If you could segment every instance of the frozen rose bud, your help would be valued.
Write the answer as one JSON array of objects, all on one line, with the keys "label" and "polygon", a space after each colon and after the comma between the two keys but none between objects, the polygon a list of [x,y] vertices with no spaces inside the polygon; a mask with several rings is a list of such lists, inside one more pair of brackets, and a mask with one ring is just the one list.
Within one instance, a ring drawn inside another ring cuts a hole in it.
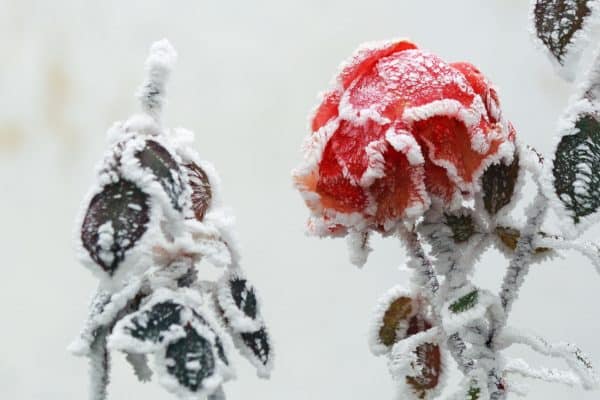
[{"label": "frozen rose bud", "polygon": [[472,64],[462,62],[450,64],[407,41],[397,41],[362,46],[341,68],[333,88],[325,93],[310,122],[312,132],[304,144],[305,157],[302,165],[294,171],[294,180],[312,213],[308,228],[317,235],[344,235],[347,229],[389,231],[401,220],[419,218],[433,203],[446,210],[453,210],[480,189],[479,180],[486,166],[503,158],[510,159],[514,152],[514,130],[502,116],[497,93],[486,78]]}]

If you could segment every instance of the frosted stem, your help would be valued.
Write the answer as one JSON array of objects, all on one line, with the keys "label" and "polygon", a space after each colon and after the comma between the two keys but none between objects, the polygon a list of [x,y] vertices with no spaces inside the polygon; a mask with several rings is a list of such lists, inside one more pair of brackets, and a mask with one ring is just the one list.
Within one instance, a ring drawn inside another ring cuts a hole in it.
[{"label": "frosted stem", "polygon": [[166,83],[169,77],[173,65],[176,60],[177,56],[176,52],[168,40],[164,39],[152,44],[149,56],[145,63],[146,76],[144,82],[138,91],[137,96],[141,104],[142,110],[158,122],[160,121],[166,90]]},{"label": "frosted stem", "polygon": [[511,309],[512,305],[518,296],[518,292],[528,272],[532,257],[535,251],[535,242],[538,231],[542,223],[547,210],[548,202],[546,197],[539,191],[533,203],[527,213],[528,216],[526,225],[517,243],[514,256],[511,260],[504,279],[500,293],[501,303],[505,311],[503,324],[505,322]]},{"label": "frosted stem", "polygon": [[436,276],[431,259],[427,256],[417,233],[413,230],[409,230],[405,228],[400,228],[399,232],[403,238],[409,253],[415,262],[413,263],[409,263],[409,266],[413,268],[416,273],[416,282],[418,286],[426,288],[427,296],[433,301],[430,303],[435,304],[433,300],[439,288],[439,283]]},{"label": "frosted stem", "polygon": [[106,327],[100,327],[97,331],[93,342],[91,346],[89,357],[90,361],[90,400],[105,400],[107,397],[107,387],[109,382],[110,356],[106,346],[106,340],[108,332]]}]

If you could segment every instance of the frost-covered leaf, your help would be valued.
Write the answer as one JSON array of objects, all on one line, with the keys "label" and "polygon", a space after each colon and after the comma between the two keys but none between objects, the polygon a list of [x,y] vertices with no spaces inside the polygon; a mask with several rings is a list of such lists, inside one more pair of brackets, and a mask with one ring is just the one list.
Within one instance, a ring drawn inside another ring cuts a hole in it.
[{"label": "frost-covered leaf", "polygon": [[[513,251],[516,249],[518,241],[521,235],[520,231],[514,228],[502,226],[496,226],[495,233],[502,243],[504,245],[509,249]],[[552,249],[542,246],[538,246],[535,250],[535,254],[540,254],[548,252]],[[540,233],[541,237],[545,234]]]},{"label": "frost-covered leaf", "polygon": [[240,271],[228,271],[219,281],[217,285],[217,300],[220,307],[221,308],[229,326],[236,332],[253,332],[261,328],[263,324],[263,320],[260,311],[260,307],[255,288],[243,276]]},{"label": "frost-covered leaf", "polygon": [[[269,334],[264,327],[254,332],[245,332],[240,334],[241,341],[243,342],[243,346],[249,351],[242,351],[242,352],[258,370],[260,376],[267,376],[270,374],[272,355],[272,348]],[[242,345],[238,340],[236,344],[240,347]]]},{"label": "frost-covered leaf", "polygon": [[187,170],[189,184],[192,190],[191,198],[192,204],[192,208],[195,218],[200,221],[203,220],[205,214],[211,202],[212,196],[212,191],[209,179],[205,171],[198,165],[192,162],[182,166]]},{"label": "frost-covered leaf", "polygon": [[197,333],[198,332],[190,326],[186,326],[185,331],[185,337],[176,340],[169,344],[166,349],[165,357],[167,361],[167,371],[183,386],[191,392],[197,392],[206,388],[206,380],[213,377],[215,373],[215,357],[211,342]]},{"label": "frost-covered leaf", "polygon": [[440,348],[437,344],[426,343],[418,346],[414,353],[416,356],[411,366],[417,373],[406,377],[406,382],[414,394],[416,399],[425,399],[429,391],[435,391],[440,381],[440,376],[442,372],[442,354]]},{"label": "frost-covered leaf", "polygon": [[261,377],[269,377],[273,364],[273,348],[270,337],[264,323],[260,310],[260,304],[254,288],[243,276],[240,270],[236,269],[227,271],[217,284],[217,289],[215,295],[214,304],[217,313],[233,338],[233,342],[240,352],[257,370],[257,374]]},{"label": "frost-covered leaf", "polygon": [[490,319],[500,321],[503,316],[503,312],[496,296],[489,291],[484,289],[478,288],[471,284],[466,284],[459,289],[455,289],[443,306],[440,313],[442,324],[445,332],[449,335],[463,331],[471,322],[483,319]]},{"label": "frost-covered leaf", "polygon": [[470,387],[467,392],[467,400],[476,400],[480,399],[481,389],[478,387]]},{"label": "frost-covered leaf", "polygon": [[595,0],[535,0],[533,8],[533,21],[536,36],[547,49],[557,64],[564,69],[563,74],[570,79],[575,74],[573,70],[577,65],[582,54],[590,40],[589,34],[596,22],[599,2]]},{"label": "frost-covered leaf", "polygon": [[475,224],[471,215],[467,214],[463,215],[445,214],[445,224],[451,229],[452,233],[452,237],[455,243],[461,243],[465,242],[475,233],[476,229]]},{"label": "frost-covered leaf", "polygon": [[103,270],[112,275],[117,269],[126,256],[126,252],[131,249],[146,231],[149,220],[148,196],[133,182],[126,180],[117,180],[119,181],[105,185],[91,200],[84,218],[81,230],[81,239],[84,247],[88,252],[90,256]]},{"label": "frost-covered leaf", "polygon": [[395,344],[417,333],[425,331],[432,327],[428,317],[426,315],[424,299],[416,300],[415,294],[408,291],[400,286],[396,286],[388,291],[379,300],[375,310],[370,330],[369,339],[371,350],[375,355],[387,354]]},{"label": "frost-covered leaf", "polygon": [[409,321],[413,311],[412,299],[409,297],[399,297],[390,304],[384,315],[382,325],[379,331],[379,339],[385,346],[392,346],[398,339],[398,330],[399,324],[403,321]]},{"label": "frost-covered leaf", "polygon": [[165,343],[184,337],[188,325],[193,324],[210,333],[211,341],[215,348],[218,357],[226,365],[230,365],[220,334],[210,322],[194,308],[194,304],[186,301],[186,297],[166,289],[159,289],[138,311],[123,318],[116,324],[109,340],[109,346],[114,349],[132,353],[151,353],[163,348]]},{"label": "frost-covered leaf", "polygon": [[579,224],[583,218],[596,213],[600,205],[600,175],[598,171],[600,167],[600,124],[596,116],[585,114],[578,117],[574,125],[573,133],[562,137],[557,147],[552,172],[554,179],[554,189],[556,193],[575,225]]},{"label": "frost-covered leaf", "polygon": [[454,313],[460,313],[465,311],[475,306],[478,300],[479,294],[478,290],[474,290],[456,300],[450,304],[449,309]]},{"label": "frost-covered leaf", "polygon": [[164,339],[164,335],[170,331],[171,327],[181,325],[182,321],[181,311],[184,309],[184,306],[171,301],[165,301],[153,305],[150,309],[141,310],[130,318],[129,324],[124,326],[124,331],[133,337],[141,341],[149,341],[153,343],[159,343]]},{"label": "frost-covered leaf", "polygon": [[389,356],[389,366],[391,374],[399,382],[400,394],[398,398],[414,400],[434,398],[441,390],[444,383],[444,360],[445,354],[439,344],[443,334],[439,328],[433,328],[429,326],[426,330],[415,332],[405,339],[400,341],[393,346]]},{"label": "frost-covered leaf", "polygon": [[510,164],[506,164],[502,161],[488,166],[483,175],[481,181],[483,196],[483,203],[486,210],[489,214],[494,215],[498,213],[501,209],[510,203],[513,197],[519,174],[519,158],[516,152]]},{"label": "frost-covered leaf", "polygon": [[168,150],[156,141],[148,140],[142,150],[136,153],[136,157],[143,168],[149,169],[161,185],[168,196],[173,206],[176,210],[181,211],[181,195],[183,191],[183,184],[181,178],[181,172],[178,164]]}]

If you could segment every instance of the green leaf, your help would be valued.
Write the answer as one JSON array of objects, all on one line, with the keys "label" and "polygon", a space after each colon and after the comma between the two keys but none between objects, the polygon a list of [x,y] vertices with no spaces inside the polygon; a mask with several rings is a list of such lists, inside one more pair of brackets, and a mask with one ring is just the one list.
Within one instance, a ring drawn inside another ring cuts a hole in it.
[{"label": "green leaf", "polygon": [[189,324],[186,328],[186,336],[169,344],[166,349],[167,371],[170,375],[174,376],[180,384],[192,392],[196,392],[205,388],[205,381],[214,375],[215,371],[215,358],[213,352],[211,343],[206,339],[198,334]]},{"label": "green leaf", "polygon": [[453,238],[456,243],[461,243],[467,241],[475,232],[475,225],[471,215],[459,215],[445,214],[446,224],[452,231],[453,235]]},{"label": "green leaf", "polygon": [[590,4],[596,0],[536,0],[533,12],[535,31],[537,36],[562,66],[569,50],[569,46],[573,43],[577,32],[584,29],[587,17],[591,14]]},{"label": "green leaf", "polygon": [[256,319],[258,311],[257,306],[257,301],[254,288],[250,285],[246,279],[235,277],[229,281],[232,297],[238,309],[239,309],[248,317],[252,319]]},{"label": "green leaf", "polygon": [[600,123],[593,115],[580,115],[575,124],[575,133],[563,136],[557,147],[552,171],[554,179],[554,188],[558,197],[570,215],[575,224],[580,223],[582,218],[596,212],[600,206],[600,157]]},{"label": "green leaf", "polygon": [[404,337],[398,338],[398,326],[401,321],[408,321],[413,313],[413,300],[409,297],[403,296],[398,298],[391,303],[383,316],[381,327],[379,331],[379,340],[386,346],[390,347]]},{"label": "green leaf", "polygon": [[452,312],[456,313],[460,313],[465,311],[475,306],[478,300],[479,294],[478,290],[473,290],[473,291],[461,297],[450,305],[449,308]]},{"label": "green leaf", "polygon": [[135,338],[144,341],[151,341],[155,343],[162,341],[163,334],[168,331],[172,325],[177,325],[181,324],[181,312],[185,306],[169,301],[165,301],[153,305],[149,310],[142,310],[135,314],[131,319],[131,325],[126,327],[125,331]]},{"label": "green leaf", "polygon": [[507,165],[502,161],[498,163],[490,165],[483,174],[481,182],[482,186],[484,207],[489,214],[494,215],[504,207],[510,203],[513,197],[520,169],[518,153],[515,153],[512,163]]},{"label": "green leaf", "polygon": [[481,390],[477,387],[470,387],[468,392],[467,393],[467,400],[478,400],[480,397]]}]

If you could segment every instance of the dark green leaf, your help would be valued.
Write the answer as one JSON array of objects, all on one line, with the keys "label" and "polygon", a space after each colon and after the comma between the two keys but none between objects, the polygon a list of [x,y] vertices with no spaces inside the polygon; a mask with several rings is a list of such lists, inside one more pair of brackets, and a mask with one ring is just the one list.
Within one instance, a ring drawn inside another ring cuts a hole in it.
[{"label": "dark green leaf", "polygon": [[459,215],[445,214],[446,224],[452,231],[454,241],[457,243],[466,242],[475,232],[475,225],[471,216],[469,215]]},{"label": "dark green leaf", "polygon": [[575,124],[576,133],[562,137],[557,148],[553,167],[554,187],[557,195],[565,207],[570,213],[575,224],[579,223],[582,217],[595,213],[600,206],[600,155],[600,125],[597,119],[590,115],[581,115]]},{"label": "dark green leaf", "polygon": [[508,165],[501,162],[490,165],[484,173],[481,181],[482,185],[484,207],[490,215],[494,215],[505,206],[509,204],[513,196],[519,173],[519,161],[518,154],[515,153],[512,163]]},{"label": "dark green leaf", "polygon": [[[101,192],[92,198],[84,219],[81,230],[81,237],[83,245],[93,260],[107,272],[112,275],[124,259],[126,251],[132,248],[146,231],[149,220],[148,209],[148,196],[131,181],[121,180],[104,186]],[[108,228],[103,234],[100,230]]]},{"label": "dark green leaf", "polygon": [[241,333],[240,335],[244,344],[265,367],[268,363],[271,355],[271,346],[267,331],[263,328],[255,332],[245,333]]},{"label": "dark green leaf", "polygon": [[150,310],[143,310],[136,314],[131,320],[131,325],[124,329],[132,336],[137,339],[144,341],[148,340],[156,343],[161,341],[164,333],[168,331],[172,325],[181,325],[181,312],[185,306],[169,301],[165,301],[153,305]]},{"label": "dark green leaf", "polygon": [[479,294],[477,290],[473,290],[473,291],[461,297],[450,305],[449,308],[452,312],[456,313],[460,313],[465,311],[475,306],[478,300]]},{"label": "dark green leaf", "polygon": [[573,43],[574,35],[583,28],[587,18],[591,11],[589,6],[595,0],[536,0],[533,13],[536,35],[555,57],[559,63],[563,64],[565,56],[569,50],[569,45]]},{"label": "dark green leaf", "polygon": [[167,369],[168,373],[175,377],[179,383],[190,391],[195,392],[204,389],[204,381],[214,375],[215,371],[215,360],[211,343],[206,339],[198,334],[189,324],[186,328],[186,336],[171,343],[167,346],[166,353],[166,357],[169,361],[167,365]]},{"label": "dark green leaf", "polygon": [[255,319],[257,315],[257,301],[254,289],[248,282],[246,279],[235,278],[229,281],[232,297],[238,309],[244,312],[245,315],[252,319]]},{"label": "dark green leaf", "polygon": [[180,197],[183,191],[183,185],[179,166],[168,150],[158,143],[149,139],[142,150],[136,153],[136,157],[139,161],[141,166],[150,170],[161,185],[169,197],[173,206],[176,210],[181,211]]},{"label": "dark green leaf", "polygon": [[470,387],[467,393],[467,400],[478,400],[480,397],[480,393],[481,391],[479,387]]}]

